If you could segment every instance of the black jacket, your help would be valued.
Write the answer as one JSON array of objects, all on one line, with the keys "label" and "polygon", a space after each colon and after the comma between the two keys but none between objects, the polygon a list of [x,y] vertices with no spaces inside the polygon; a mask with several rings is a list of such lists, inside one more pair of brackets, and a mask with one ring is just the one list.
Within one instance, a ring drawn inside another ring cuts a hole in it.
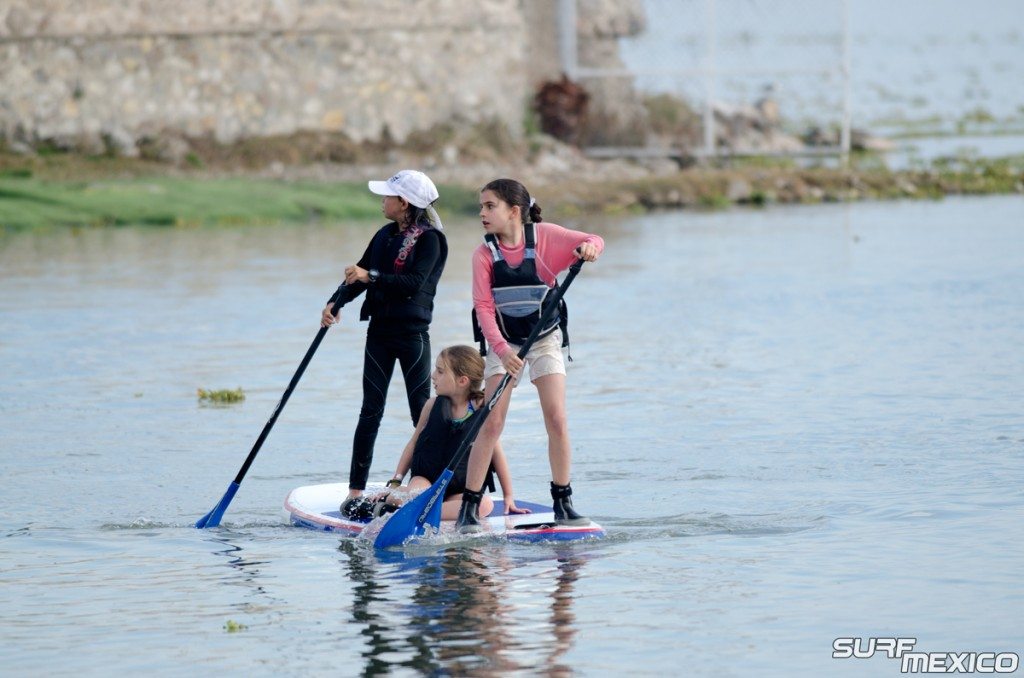
[{"label": "black jacket", "polygon": [[405,253],[404,263],[396,273],[397,261],[401,255],[407,233],[399,230],[398,225],[393,222],[379,228],[356,265],[367,270],[376,269],[380,276],[375,283],[356,283],[343,287],[340,300],[343,306],[366,290],[366,296],[360,312],[360,320],[370,320],[370,331],[426,331],[432,319],[433,302],[437,286],[446,262],[448,251],[446,239],[442,232],[430,227],[421,232],[410,251]]}]

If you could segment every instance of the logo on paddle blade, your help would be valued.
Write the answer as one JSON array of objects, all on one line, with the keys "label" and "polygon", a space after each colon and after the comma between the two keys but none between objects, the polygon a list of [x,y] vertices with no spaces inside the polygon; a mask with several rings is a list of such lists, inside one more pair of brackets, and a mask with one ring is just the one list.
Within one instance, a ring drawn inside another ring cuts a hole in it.
[{"label": "logo on paddle blade", "polygon": [[426,504],[417,519],[417,525],[422,526],[426,520],[430,513],[432,508],[441,496],[442,498],[447,485],[439,485],[434,491]]}]

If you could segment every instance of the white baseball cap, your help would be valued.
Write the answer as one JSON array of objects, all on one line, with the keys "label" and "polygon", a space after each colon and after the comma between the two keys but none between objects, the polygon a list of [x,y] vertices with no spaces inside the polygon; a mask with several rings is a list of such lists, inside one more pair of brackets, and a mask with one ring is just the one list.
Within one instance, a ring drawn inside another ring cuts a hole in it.
[{"label": "white baseball cap", "polygon": [[368,181],[369,191],[384,196],[398,196],[403,198],[411,204],[420,208],[426,208],[439,197],[436,187],[426,174],[415,170],[402,170],[385,181]]}]

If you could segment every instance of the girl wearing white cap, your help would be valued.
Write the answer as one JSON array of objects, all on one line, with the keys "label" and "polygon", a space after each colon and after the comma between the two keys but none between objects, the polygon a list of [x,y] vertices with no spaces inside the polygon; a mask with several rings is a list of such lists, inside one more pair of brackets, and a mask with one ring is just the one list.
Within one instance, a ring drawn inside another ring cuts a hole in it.
[{"label": "girl wearing white cap", "polygon": [[[430,394],[431,352],[429,334],[435,291],[447,258],[448,250],[441,222],[432,206],[439,196],[435,185],[423,172],[403,169],[386,181],[368,181],[370,191],[382,196],[382,213],[390,220],[373,237],[359,261],[345,269],[345,283],[340,291],[340,305],[344,305],[365,291],[366,295],[360,314],[360,320],[369,320],[364,357],[362,404],[354,437],[349,479],[349,494],[340,509],[343,514],[353,507],[366,486],[376,438],[383,415],[386,396],[396,361],[400,364],[404,378],[411,417],[414,427]],[[329,302],[322,312],[321,322],[324,327],[338,322]]]}]

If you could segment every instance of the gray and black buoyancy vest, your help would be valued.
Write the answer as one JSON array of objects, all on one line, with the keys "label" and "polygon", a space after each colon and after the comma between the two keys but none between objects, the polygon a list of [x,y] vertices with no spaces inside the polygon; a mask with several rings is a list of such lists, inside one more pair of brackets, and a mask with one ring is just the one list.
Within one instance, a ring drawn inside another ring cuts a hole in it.
[{"label": "gray and black buoyancy vest", "polygon": [[[531,222],[524,224],[524,251],[522,263],[517,267],[510,266],[502,254],[495,234],[485,235],[485,242],[492,254],[493,268],[492,291],[495,303],[497,324],[502,336],[512,344],[522,345],[540,318],[550,299],[550,294],[553,290],[537,275],[535,225]],[[541,330],[538,339],[547,336],[561,327],[563,331],[563,346],[568,346],[567,309],[563,300],[549,324]],[[481,344],[481,354],[486,354],[485,342],[474,312],[473,320],[475,337]]]}]

